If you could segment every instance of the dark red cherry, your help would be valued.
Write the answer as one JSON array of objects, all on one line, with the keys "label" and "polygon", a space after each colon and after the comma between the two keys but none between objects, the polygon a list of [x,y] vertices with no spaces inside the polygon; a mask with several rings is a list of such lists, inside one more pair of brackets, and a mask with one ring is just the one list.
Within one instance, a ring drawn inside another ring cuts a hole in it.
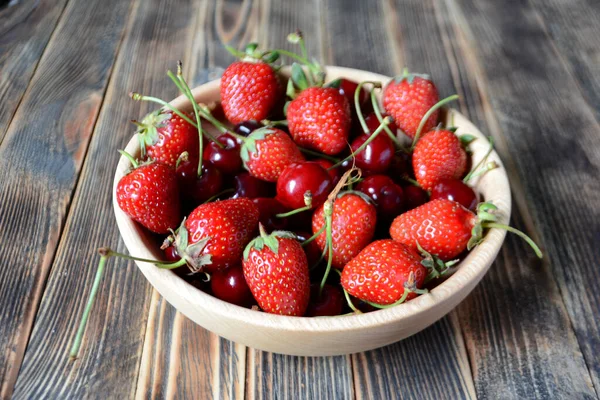
[{"label": "dark red cherry", "polygon": [[235,133],[246,137],[250,135],[253,131],[262,127],[264,126],[260,123],[254,120],[249,120],[240,123],[235,126],[234,129]]},{"label": "dark red cherry", "polygon": [[[354,297],[351,297],[351,301],[354,306],[359,310],[364,313],[372,312],[377,310],[378,309],[369,304],[364,301]],[[349,309],[349,306],[348,311],[349,312],[354,311]]]},{"label": "dark red cherry", "polygon": [[223,134],[216,139],[225,146],[221,148],[213,142],[209,142],[203,153],[203,159],[211,163],[221,171],[226,174],[234,174],[238,172],[242,169],[242,162],[240,154],[240,145],[235,138],[228,134]]},{"label": "dark red cherry", "polygon": [[311,160],[319,164],[325,169],[326,169],[331,177],[333,185],[334,186],[336,185],[341,177],[341,170],[339,167],[332,169],[328,169],[332,167],[333,167],[334,163],[328,160],[324,159],[314,159],[316,160]]},{"label": "dark red cherry", "polygon": [[285,206],[291,209],[301,208],[305,206],[304,197],[305,192],[310,191],[312,195],[312,207],[317,208],[325,201],[329,193],[333,188],[332,180],[328,171],[316,162],[308,161],[299,163],[292,163],[283,170],[277,182],[277,199]]},{"label": "dark red cherry", "polygon": [[340,315],[344,304],[342,292],[340,288],[329,284],[324,285],[322,292],[319,295],[319,288],[320,284],[316,283],[311,285],[311,292],[309,305],[305,316],[315,317],[318,316],[333,316]]},{"label": "dark red cherry", "polygon": [[407,211],[415,208],[421,205],[426,203],[429,199],[428,193],[421,188],[413,185],[403,187],[405,199],[405,210]]},{"label": "dark red cherry", "polygon": [[[313,240],[305,246],[303,248],[307,256],[309,268],[314,267],[319,261],[321,257],[322,252],[315,240]],[[298,239],[301,243],[313,236],[305,231],[295,231],[294,233],[297,235]]]},{"label": "dark red cherry", "polygon": [[351,145],[352,152],[355,153],[355,160],[356,166],[364,170],[374,173],[382,173],[387,170],[394,156],[395,151],[393,142],[391,140],[384,132],[380,132],[365,148],[358,153],[356,153],[360,146],[368,140],[371,137],[366,135],[361,135],[354,140]]},{"label": "dark red cherry", "polygon": [[368,195],[376,204],[378,213],[381,217],[388,220],[397,216],[403,211],[404,196],[402,188],[398,185],[389,177],[385,175],[374,175],[366,178],[357,185],[356,189]]},{"label": "dark red cherry", "polygon": [[234,181],[235,193],[232,198],[245,197],[249,198],[266,197],[273,197],[275,194],[275,184],[261,180],[252,176],[249,173],[245,172],[234,177]]},{"label": "dark red cherry", "polygon": [[397,183],[400,184],[406,183],[406,180],[402,178],[409,178],[414,179],[414,173],[412,167],[412,155],[402,152],[397,152],[394,156],[386,173],[389,176]]},{"label": "dark red cherry", "polygon": [[477,196],[473,189],[460,180],[456,179],[445,179],[438,182],[431,190],[431,200],[443,198],[457,202],[464,206],[466,209],[475,210],[478,200]]},{"label": "dark red cherry", "polygon": [[217,194],[222,190],[223,178],[219,170],[213,165],[209,163],[203,163],[202,168],[202,174],[198,179],[197,174],[197,160],[191,160],[187,161],[182,161],[177,168],[176,173],[177,173],[179,186],[183,199],[191,205],[196,206]]},{"label": "dark red cherry", "polygon": [[[381,124],[375,113],[370,113],[365,119],[366,124],[369,129],[370,133],[371,133],[375,132],[380,125]],[[389,125],[388,123],[388,128],[395,134],[396,134],[398,129],[397,126],[393,120]],[[382,118],[384,118],[389,115],[387,114],[382,114]],[[385,131],[384,134],[386,134]]]},{"label": "dark red cherry", "polygon": [[[355,92],[358,86],[358,83],[351,80],[342,77],[339,81],[338,89],[339,93],[346,97],[352,110],[355,110],[354,104],[354,100]],[[361,105],[365,103],[369,99],[369,94],[363,85],[359,97],[359,101]]]},{"label": "dark red cherry", "polygon": [[176,262],[180,260],[181,258],[178,254],[176,249],[175,246],[171,245],[163,250],[164,252],[166,261],[172,262]]},{"label": "dark red cherry", "polygon": [[262,197],[251,199],[256,204],[259,211],[259,221],[269,233],[275,230],[285,230],[287,226],[287,218],[280,218],[275,215],[289,211],[289,210],[280,203],[280,202],[273,198],[265,198]]},{"label": "dark red cherry", "polygon": [[210,282],[213,295],[220,299],[233,304],[244,307],[248,307],[254,303],[254,299],[246,282],[244,276],[243,271],[241,266],[234,266],[221,270],[215,271],[211,276],[211,280]]}]

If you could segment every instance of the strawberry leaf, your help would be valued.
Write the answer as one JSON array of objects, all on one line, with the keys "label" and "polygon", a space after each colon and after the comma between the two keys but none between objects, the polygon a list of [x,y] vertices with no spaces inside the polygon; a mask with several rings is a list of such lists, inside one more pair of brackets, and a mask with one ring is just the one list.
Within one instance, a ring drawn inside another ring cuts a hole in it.
[{"label": "strawberry leaf", "polygon": [[300,89],[301,91],[304,90],[309,87],[308,81],[306,76],[302,68],[299,64],[295,63],[293,63],[291,68],[292,72],[292,79],[296,87]]}]

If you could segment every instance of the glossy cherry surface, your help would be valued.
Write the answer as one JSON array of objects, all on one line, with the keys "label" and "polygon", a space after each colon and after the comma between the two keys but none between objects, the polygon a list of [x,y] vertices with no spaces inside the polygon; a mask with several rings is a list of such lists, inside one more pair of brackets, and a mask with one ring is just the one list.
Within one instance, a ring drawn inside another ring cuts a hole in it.
[{"label": "glossy cherry surface", "polygon": [[309,305],[305,316],[331,316],[340,315],[344,306],[343,294],[340,288],[338,287],[327,284],[323,287],[321,294],[319,296],[319,284],[316,283],[311,285],[311,292]]},{"label": "glossy cherry surface", "polygon": [[254,303],[254,299],[246,282],[244,276],[243,271],[241,266],[233,266],[223,270],[215,271],[211,276],[210,284],[213,295],[221,300],[244,307],[248,307]]},{"label": "glossy cherry surface", "polygon": [[228,174],[234,174],[240,171],[243,167],[240,152],[240,145],[236,139],[228,134],[223,134],[216,139],[225,146],[222,148],[211,141],[205,148],[203,154],[203,159],[211,163],[223,173]]},{"label": "glossy cherry surface", "polygon": [[235,193],[232,198],[243,197],[251,198],[264,197],[273,197],[275,194],[275,184],[261,180],[252,176],[249,173],[245,172],[234,177],[234,185]]},{"label": "glossy cherry surface", "polygon": [[377,207],[378,215],[386,219],[390,219],[396,217],[403,211],[404,201],[404,196],[402,188],[398,185],[389,177],[385,175],[374,175],[366,178],[357,185],[356,189],[368,195],[375,203]]},{"label": "glossy cherry surface", "polygon": [[458,202],[466,208],[471,210],[475,210],[478,200],[477,196],[473,189],[466,184],[462,180],[454,179],[444,179],[437,183],[431,190],[431,200],[442,198]]},{"label": "glossy cherry surface", "polygon": [[421,188],[413,185],[408,185],[403,188],[404,193],[405,197],[404,201],[405,203],[405,210],[407,211],[415,208],[421,205],[426,203],[429,199],[428,193]]},{"label": "glossy cherry surface", "polygon": [[370,136],[364,135],[360,135],[352,142],[351,147],[353,153],[355,153],[355,162],[357,167],[372,173],[382,173],[387,170],[394,156],[395,151],[393,142],[384,132],[380,132],[366,147],[359,152],[356,153],[360,146],[368,140]]},{"label": "glossy cherry surface", "polygon": [[[303,247],[304,250],[307,256],[309,268],[314,267],[319,261],[321,257],[321,251],[315,240],[314,240],[309,243]],[[294,232],[297,236],[299,241],[303,242],[310,238],[313,235],[305,231],[296,231]]]},{"label": "glossy cherry surface", "polygon": [[412,167],[412,155],[402,152],[397,152],[394,156],[386,173],[389,176],[398,184],[403,184],[407,181],[402,178],[407,178],[414,179],[414,173]]},{"label": "glossy cherry surface", "polygon": [[277,182],[277,199],[285,206],[291,209],[301,208],[305,206],[304,197],[305,192],[310,191],[312,195],[312,207],[316,208],[322,204],[326,199],[329,193],[333,188],[332,180],[328,171],[317,162],[307,161],[308,162],[294,163],[291,164],[283,170]]},{"label": "glossy cherry surface", "polygon": [[328,172],[331,177],[333,185],[334,186],[336,185],[341,177],[341,170],[339,167],[332,169],[328,169],[331,168],[334,164],[334,163],[328,160],[324,159],[317,159],[313,160],[310,160],[317,163],[321,165],[324,169],[328,171]]},{"label": "glossy cherry surface", "polygon": [[256,204],[259,211],[259,221],[265,228],[267,232],[271,232],[275,230],[284,230],[287,228],[288,222],[287,218],[280,218],[276,216],[277,214],[284,213],[289,210],[280,203],[280,202],[273,198],[258,197],[251,200]]},{"label": "glossy cherry surface", "polygon": [[238,134],[246,137],[250,135],[253,131],[262,127],[264,126],[260,123],[256,121],[252,120],[247,120],[249,121],[245,121],[238,124],[234,127],[234,132]]},{"label": "glossy cherry surface", "polygon": [[[358,86],[358,83],[342,77],[339,81],[338,89],[339,93],[346,97],[349,103],[352,110],[355,110],[354,103],[354,98],[355,92]],[[360,93],[359,97],[359,101],[361,105],[365,103],[369,99],[369,94],[367,90],[363,86]]]},{"label": "glossy cherry surface", "polygon": [[182,161],[176,169],[180,190],[182,194],[182,198],[192,206],[196,206],[212,197],[221,191],[223,184],[223,178],[221,172],[213,165],[209,163],[203,163],[202,170],[202,174],[198,179],[197,174],[197,161],[193,160]]},{"label": "glossy cherry surface", "polygon": [[176,249],[175,246],[169,246],[164,249],[165,259],[166,261],[175,262],[179,261],[181,258],[178,254]]},{"label": "glossy cherry surface", "polygon": [[[371,113],[365,117],[365,121],[367,126],[369,129],[370,133],[373,133],[380,125],[381,124],[375,113]],[[398,129],[397,126],[393,120],[392,122],[388,124],[388,128],[394,133],[396,134]],[[387,114],[382,114],[382,118],[384,118],[389,115]]]}]

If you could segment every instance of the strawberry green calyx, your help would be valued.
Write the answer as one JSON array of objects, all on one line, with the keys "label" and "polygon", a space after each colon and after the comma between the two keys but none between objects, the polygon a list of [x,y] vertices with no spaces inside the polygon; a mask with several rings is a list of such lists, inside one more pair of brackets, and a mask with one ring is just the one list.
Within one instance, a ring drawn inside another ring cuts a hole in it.
[{"label": "strawberry green calyx", "polygon": [[128,159],[132,165],[133,169],[135,169],[139,168],[139,163],[134,159],[132,155],[123,150],[117,150],[120,154]]},{"label": "strawberry green calyx", "polygon": [[132,121],[138,128],[136,132],[140,145],[142,157],[146,157],[146,146],[151,146],[155,144],[159,141],[158,128],[162,128],[166,126],[166,123],[172,118],[172,114],[159,109],[146,115],[141,122],[136,121]]},{"label": "strawberry green calyx", "polygon": [[371,197],[362,192],[353,190],[347,190],[340,192],[337,196],[338,199],[347,195],[355,195],[359,197],[367,203],[375,205],[375,203]]},{"label": "strawberry green calyx", "polygon": [[250,153],[256,153],[257,149],[256,142],[265,139],[267,135],[275,133],[275,131],[269,127],[263,127],[253,131],[248,137],[240,137],[244,140],[240,150],[240,155],[243,162],[245,168],[248,170],[247,163],[250,159]]},{"label": "strawberry green calyx", "polygon": [[243,51],[238,50],[229,45],[225,45],[226,50],[235,57],[245,62],[263,62],[268,64],[272,64],[276,62],[279,58],[279,52],[270,50],[264,51],[262,52],[258,50],[259,44],[255,42],[252,42],[245,46]]},{"label": "strawberry green calyx", "polygon": [[[286,50],[280,49],[274,50],[279,54],[284,55],[295,60],[305,66],[309,73],[306,75],[300,66],[296,67],[296,71],[301,70],[303,76],[299,77],[308,85],[305,87],[314,86],[318,86],[320,87],[324,85],[326,74],[321,64],[313,58],[313,61],[309,60],[308,54],[302,32],[296,31],[297,32],[290,33],[287,38],[288,42],[299,45],[301,53],[300,55]],[[292,83],[288,82],[288,88],[287,92],[288,96],[294,98],[296,94],[293,85],[298,84],[297,80]],[[292,66],[292,80],[294,80],[294,66]],[[302,86],[296,86],[301,90],[302,90]]]},{"label": "strawberry green calyx", "polygon": [[417,73],[411,73],[407,67],[405,67],[401,75],[398,75],[393,78],[395,83],[400,83],[404,81],[411,85],[416,77],[429,81],[431,81],[431,76],[427,74]]},{"label": "strawberry green calyx", "polygon": [[202,271],[203,266],[212,263],[212,256],[209,254],[203,254],[203,252],[211,238],[209,237],[204,238],[193,244],[189,244],[188,232],[185,226],[186,218],[184,218],[175,235],[174,244],[176,248],[177,252],[187,265],[192,272],[195,273]]},{"label": "strawberry green calyx", "polygon": [[405,302],[407,298],[410,293],[415,293],[419,295],[428,293],[429,291],[426,289],[421,289],[417,288],[416,283],[415,273],[411,271],[407,280],[404,284],[404,292],[400,299],[393,303],[387,305],[383,305],[363,300],[368,304],[374,307],[379,309],[383,309],[390,308],[396,306]]},{"label": "strawberry green calyx", "polygon": [[428,270],[428,274],[424,280],[425,284],[433,279],[441,277],[449,272],[451,267],[459,262],[459,260],[454,260],[445,262],[435,255],[428,252],[421,247],[418,241],[416,241],[417,247],[423,258],[421,264]]},{"label": "strawberry green calyx", "polygon": [[254,239],[248,244],[244,250],[243,255],[243,259],[246,260],[248,259],[250,251],[254,249],[258,251],[262,251],[266,245],[274,254],[278,254],[279,248],[279,243],[278,238],[282,238],[297,239],[297,237],[294,233],[286,231],[274,231],[270,234],[267,234],[263,225],[259,223],[259,231],[260,235]]}]

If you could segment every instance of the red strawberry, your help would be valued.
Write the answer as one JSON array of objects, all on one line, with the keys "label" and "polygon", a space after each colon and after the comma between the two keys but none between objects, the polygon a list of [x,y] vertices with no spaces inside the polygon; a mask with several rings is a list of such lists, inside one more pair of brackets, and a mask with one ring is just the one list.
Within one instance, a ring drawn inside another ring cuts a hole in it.
[{"label": "red strawberry", "polygon": [[426,133],[417,143],[414,150],[412,161],[416,179],[423,189],[430,190],[440,181],[446,179],[461,179],[467,167],[467,157],[459,139],[452,131],[437,129]]},{"label": "red strawberry", "polygon": [[288,124],[290,132],[295,142],[302,146],[319,151],[326,154],[333,155],[337,154],[347,147],[348,136],[351,124],[350,106],[346,98],[335,88],[311,87],[304,90],[293,100],[289,104],[287,111]]},{"label": "red strawberry", "polygon": [[243,265],[244,276],[253,295],[262,309],[269,313],[294,316],[302,316],[306,312],[310,296],[310,285],[308,265],[306,256],[300,242],[296,240],[294,234],[282,231],[276,231],[271,234],[267,235],[261,225],[261,235],[248,244],[244,252]]},{"label": "red strawberry", "polygon": [[236,124],[249,120],[261,121],[269,116],[283,93],[276,73],[270,64],[260,61],[237,61],[228,66],[222,75],[220,91],[221,95],[221,103],[226,116],[231,123]]},{"label": "red strawberry", "polygon": [[[373,242],[366,247],[344,267],[341,277],[341,284],[348,293],[359,299],[382,305],[392,304],[400,300],[409,286],[419,288],[423,283],[427,275],[427,270],[421,263],[421,258],[417,252],[411,248],[400,243],[388,239]],[[404,299],[411,299],[417,295],[410,291]]]},{"label": "red strawberry", "polygon": [[252,201],[246,198],[233,199],[208,203],[198,206],[188,217],[180,227],[177,233],[176,242],[178,254],[187,261],[191,269],[195,271],[202,270],[208,272],[213,272],[235,264],[239,264],[244,248],[252,238],[258,224],[259,214],[257,207]]},{"label": "red strawberry", "polygon": [[426,251],[437,256],[443,260],[453,259],[465,250],[472,235],[472,230],[478,221],[477,216],[456,202],[445,199],[437,199],[426,203],[397,217],[393,222],[390,229],[390,235],[395,240],[417,250],[417,242]]},{"label": "red strawberry", "polygon": [[284,131],[275,128],[265,127],[254,131],[245,139],[241,151],[241,156],[245,166],[252,176],[270,182],[276,182],[284,169],[292,163],[304,161],[304,157],[298,148],[292,140]]},{"label": "red strawberry", "polygon": [[134,164],[135,169],[120,179],[116,187],[118,205],[127,215],[151,231],[162,234],[168,233],[170,229],[176,228],[180,221],[180,206],[177,179],[174,169],[162,163],[152,162],[139,166],[131,159]]},{"label": "red strawberry", "polygon": [[[412,139],[416,134],[419,124],[429,109],[433,107],[439,100],[439,96],[436,87],[428,75],[420,74],[411,74],[405,69],[404,74],[395,78],[384,88],[383,103],[386,112],[392,116],[397,126],[407,134]],[[439,111],[435,111],[429,118],[425,124],[423,131],[427,132],[437,124]]]},{"label": "red strawberry", "polygon": [[[336,268],[341,269],[369,243],[374,235],[376,224],[376,209],[367,196],[357,192],[347,192],[340,194],[333,204],[332,223],[333,254],[332,265]],[[325,226],[325,203],[314,213],[312,221],[313,233],[316,233]],[[321,250],[325,249],[326,241],[326,233],[322,232],[315,240]]]},{"label": "red strawberry", "polygon": [[143,156],[161,162],[175,168],[178,157],[184,152],[188,152],[190,159],[198,159],[199,149],[199,140],[198,131],[196,128],[176,114],[171,112],[158,110],[149,114],[140,122],[135,122],[138,126],[137,134],[138,134]]}]

